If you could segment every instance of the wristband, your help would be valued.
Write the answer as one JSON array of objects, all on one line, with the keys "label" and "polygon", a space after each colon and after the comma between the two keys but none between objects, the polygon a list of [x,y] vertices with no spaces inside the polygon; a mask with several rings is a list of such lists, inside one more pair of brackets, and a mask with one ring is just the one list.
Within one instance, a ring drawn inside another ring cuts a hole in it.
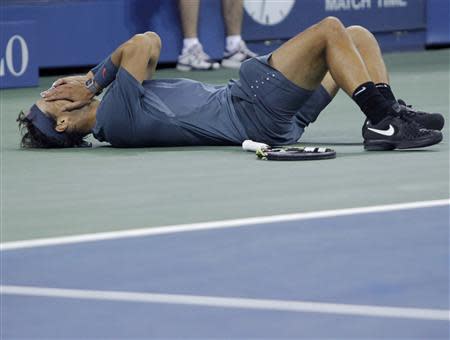
[{"label": "wristband", "polygon": [[97,73],[103,66],[106,62],[111,56],[106,57],[103,61],[98,64],[93,68],[90,70],[94,75],[97,74]]},{"label": "wristband", "polygon": [[113,64],[111,58],[108,58],[103,64],[101,68],[95,73],[94,79],[93,79],[96,85],[100,87],[100,89],[104,89],[105,88],[115,80],[117,72],[118,72],[118,67]]},{"label": "wristband", "polygon": [[95,97],[95,95],[99,95],[102,91],[102,89],[98,86],[96,84],[94,80],[93,79],[89,79],[85,82],[85,86]]}]

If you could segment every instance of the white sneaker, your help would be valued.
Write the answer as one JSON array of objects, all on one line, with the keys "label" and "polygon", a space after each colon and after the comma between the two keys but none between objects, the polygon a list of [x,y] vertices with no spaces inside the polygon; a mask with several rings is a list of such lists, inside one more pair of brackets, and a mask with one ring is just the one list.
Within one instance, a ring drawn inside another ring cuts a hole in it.
[{"label": "white sneaker", "polygon": [[224,57],[221,63],[223,67],[235,69],[239,69],[242,63],[246,60],[258,56],[258,55],[250,50],[246,45],[244,41],[240,41],[238,48],[232,51],[225,51]]},{"label": "white sneaker", "polygon": [[183,49],[182,54],[178,58],[178,62],[176,68],[181,71],[202,70],[214,70],[220,68],[220,64],[210,59],[209,55],[205,53],[201,44],[195,44],[187,50]]}]

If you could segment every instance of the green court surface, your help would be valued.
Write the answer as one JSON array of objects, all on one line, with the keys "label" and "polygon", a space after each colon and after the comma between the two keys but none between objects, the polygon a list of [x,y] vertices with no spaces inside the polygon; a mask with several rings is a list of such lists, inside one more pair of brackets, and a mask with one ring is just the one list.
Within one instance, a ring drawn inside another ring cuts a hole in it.
[{"label": "green court surface", "polygon": [[[447,123],[442,144],[421,150],[388,152],[365,152],[362,146],[361,129],[363,114],[342,92],[303,136],[301,143],[326,145],[335,149],[339,156],[334,160],[307,162],[268,162],[256,160],[255,155],[242,151],[240,147],[221,147],[118,149],[98,145],[92,149],[38,150],[20,150],[19,136],[15,120],[20,110],[27,110],[38,97],[39,91],[49,87],[56,77],[41,78],[40,88],[1,90],[1,202],[2,242],[65,235],[69,235],[197,222],[387,204],[442,199],[449,198],[449,50],[434,51],[387,55],[386,60],[391,73],[393,87],[397,95],[416,107],[446,114]],[[188,77],[214,83],[225,83],[230,77],[237,77],[237,73],[224,70],[207,73],[181,73],[171,70],[161,70],[157,77]]]}]

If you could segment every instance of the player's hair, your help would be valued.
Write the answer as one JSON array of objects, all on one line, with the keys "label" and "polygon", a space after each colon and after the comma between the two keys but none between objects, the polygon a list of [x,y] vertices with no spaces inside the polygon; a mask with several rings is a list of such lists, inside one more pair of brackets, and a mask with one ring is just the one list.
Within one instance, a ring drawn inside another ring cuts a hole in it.
[{"label": "player's hair", "polygon": [[23,111],[21,111],[18,116],[16,120],[18,122],[19,130],[21,134],[21,138],[20,145],[23,148],[58,148],[79,147],[83,147],[91,145],[84,140],[84,136],[79,134],[67,133],[68,139],[64,142],[48,136],[44,134],[38,129],[34,126],[32,122],[28,119]]}]

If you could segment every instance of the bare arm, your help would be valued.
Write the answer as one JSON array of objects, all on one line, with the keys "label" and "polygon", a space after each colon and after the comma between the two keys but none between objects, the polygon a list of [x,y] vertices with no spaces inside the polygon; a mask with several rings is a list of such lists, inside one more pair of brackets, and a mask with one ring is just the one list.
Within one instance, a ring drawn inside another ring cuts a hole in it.
[{"label": "bare arm", "polygon": [[138,34],[123,44],[111,55],[111,59],[114,65],[125,69],[137,80],[141,83],[148,77],[148,66],[156,61],[154,57],[159,55],[161,47],[161,42],[159,36],[153,32],[147,32],[142,34]]},{"label": "bare arm", "polygon": [[[156,64],[155,57],[159,56],[161,45],[160,39],[156,33],[150,32],[142,33],[134,36],[129,40],[118,47],[113,53],[110,58],[111,62],[116,68],[115,73],[121,67],[128,71],[135,79],[141,83],[148,77],[148,65]],[[57,80],[54,84],[52,88],[42,93],[41,96],[47,101],[61,100],[62,99],[70,100],[72,103],[66,105],[65,110],[69,111],[85,106],[96,94],[92,92],[84,85],[88,79],[100,79],[91,71],[84,76],[68,77]],[[100,90],[109,84],[98,84],[96,81],[96,87]],[[111,77],[111,81],[115,78],[115,74]],[[102,72],[101,67],[96,73]]]}]

